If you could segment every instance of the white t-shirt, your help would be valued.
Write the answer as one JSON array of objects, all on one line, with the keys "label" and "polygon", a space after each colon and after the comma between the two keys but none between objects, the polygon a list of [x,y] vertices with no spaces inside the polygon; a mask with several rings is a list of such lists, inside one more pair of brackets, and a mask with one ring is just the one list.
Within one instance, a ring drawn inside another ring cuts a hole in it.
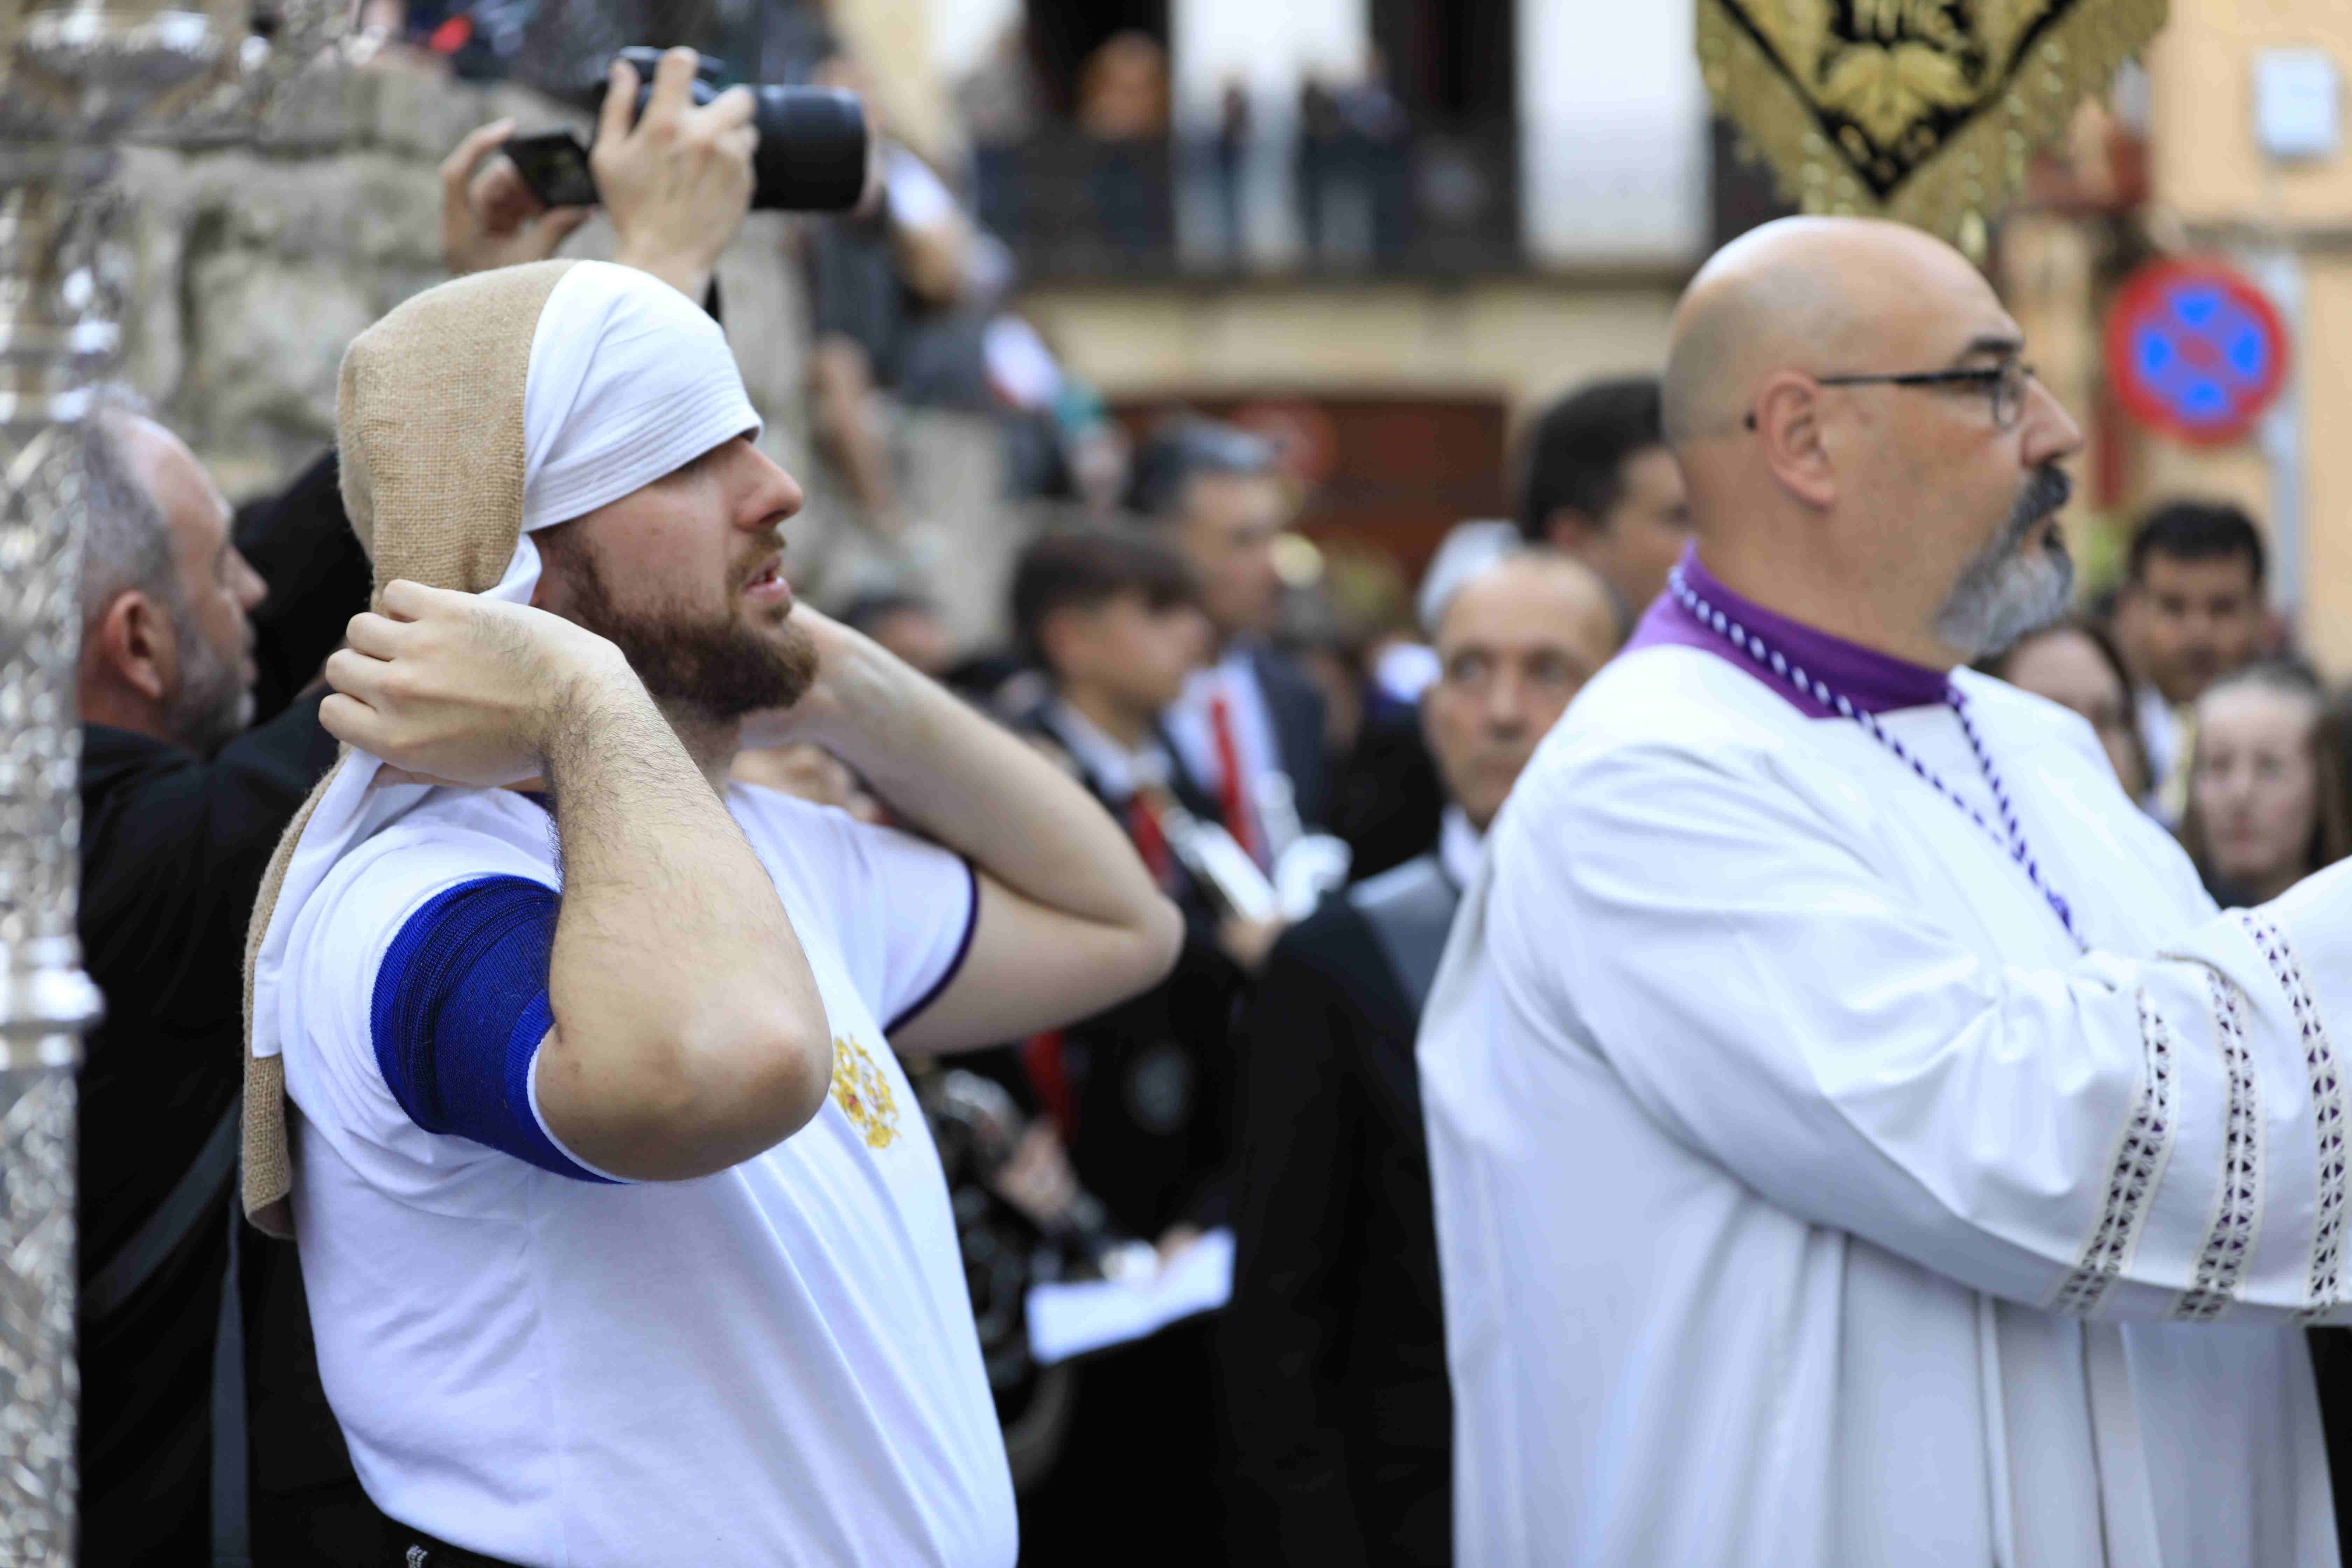
[{"label": "white t-shirt", "polygon": [[771,874],[814,973],[835,1039],[835,1087],[814,1121],[782,1143],[729,1170],[688,1182],[610,1185],[563,1177],[468,1140],[422,1131],[393,1098],[371,1043],[371,995],[387,948],[410,914],[440,891],[487,876],[513,875],[557,886],[555,826],[537,804],[506,792],[437,791],[338,862],[290,935],[284,1055],[297,1135],[296,1221],[323,1380],[367,1493],[395,1521],[529,1568],[856,1564],[1008,1568],[1017,1552],[1008,1464],[978,1348],[947,1191],[927,1125],[878,1024],[930,995],[961,960],[975,910],[965,865],[940,849],[772,792],[736,785],[728,806]]}]

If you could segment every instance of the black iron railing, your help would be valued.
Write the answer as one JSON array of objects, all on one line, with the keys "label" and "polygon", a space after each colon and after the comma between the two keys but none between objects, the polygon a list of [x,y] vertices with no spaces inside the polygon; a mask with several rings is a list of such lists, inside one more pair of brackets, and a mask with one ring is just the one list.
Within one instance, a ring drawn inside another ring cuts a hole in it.
[{"label": "black iron railing", "polygon": [[1517,132],[1507,123],[1466,128],[1401,130],[1392,136],[1286,137],[1231,144],[1211,135],[1104,141],[1067,129],[1050,130],[1017,145],[982,148],[975,156],[975,197],[982,221],[1012,247],[1031,281],[1082,281],[1250,274],[1413,276],[1517,270],[1523,266]]}]

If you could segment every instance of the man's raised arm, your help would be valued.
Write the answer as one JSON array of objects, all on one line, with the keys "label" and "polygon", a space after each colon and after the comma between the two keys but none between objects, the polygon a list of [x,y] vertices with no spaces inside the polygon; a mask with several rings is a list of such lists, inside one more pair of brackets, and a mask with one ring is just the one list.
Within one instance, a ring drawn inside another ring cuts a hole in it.
[{"label": "man's raised arm", "polygon": [[577,1159],[618,1177],[681,1180],[727,1168],[791,1136],[820,1109],[831,1075],[830,1038],[815,983],[769,876],[616,647],[584,629],[538,609],[395,582],[383,595],[383,612],[354,618],[347,648],[331,658],[321,721],[332,733],[415,774],[462,785],[494,786],[541,774],[551,786],[565,873],[547,984],[553,1026],[540,1048],[535,1081],[537,1103],[549,1130]]},{"label": "man's raised arm", "polygon": [[1171,968],[1182,939],[1182,918],[1158,889],[1120,828],[1084,789],[1032,748],[864,637],[802,605],[794,613],[819,647],[821,673],[816,684],[786,721],[793,735],[821,742],[855,768],[912,825],[971,861],[979,872],[980,907],[971,951],[950,985],[892,1037],[900,1048],[934,1052],[989,1045],[1090,1015],[1155,984]]},{"label": "man's raised arm", "polygon": [[[640,78],[625,60],[612,65],[590,167],[616,237],[613,260],[661,278],[698,302],[704,298],[718,259],[742,224],[753,188],[751,160],[757,142],[751,94],[737,87],[698,107],[690,96],[698,60],[694,49],[667,49],[654,74],[652,94],[641,117],[635,112]],[[500,120],[469,133],[441,164],[444,258],[453,276],[547,259],[590,215],[586,207],[543,208],[509,158],[492,156],[515,132],[512,120]]]}]

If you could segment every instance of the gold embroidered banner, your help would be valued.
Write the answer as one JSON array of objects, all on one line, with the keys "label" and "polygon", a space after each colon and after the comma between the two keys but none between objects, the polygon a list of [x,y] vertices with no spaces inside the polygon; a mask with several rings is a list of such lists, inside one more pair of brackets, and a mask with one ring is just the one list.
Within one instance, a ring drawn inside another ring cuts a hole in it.
[{"label": "gold embroidered banner", "polygon": [[2105,90],[2121,62],[2144,46],[2166,18],[2167,0],[1697,0],[1697,51],[1714,105],[1771,164],[1788,198],[1808,212],[1885,216],[1929,229],[1980,253],[1986,226],[2021,186],[2032,151],[2063,128],[2084,96]]}]

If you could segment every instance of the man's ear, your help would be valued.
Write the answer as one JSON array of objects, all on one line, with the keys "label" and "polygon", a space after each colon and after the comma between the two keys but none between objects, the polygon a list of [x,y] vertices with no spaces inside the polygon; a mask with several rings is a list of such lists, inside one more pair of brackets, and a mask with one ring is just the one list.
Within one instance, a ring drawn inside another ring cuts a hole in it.
[{"label": "man's ear", "polygon": [[1816,508],[1824,508],[1835,502],[1837,489],[1835,470],[1821,423],[1822,404],[1817,384],[1796,373],[1782,373],[1768,381],[1756,400],[1752,416],[1753,429],[1769,468],[1784,487]]},{"label": "man's ear", "polygon": [[1603,521],[1580,508],[1562,506],[1552,509],[1545,517],[1542,532],[1545,540],[1553,548],[1573,554],[1582,547],[1596,542],[1606,532]]},{"label": "man's ear", "polygon": [[176,630],[167,607],[143,590],[131,589],[116,595],[89,632],[98,667],[109,678],[151,702],[162,703],[177,684]]}]

